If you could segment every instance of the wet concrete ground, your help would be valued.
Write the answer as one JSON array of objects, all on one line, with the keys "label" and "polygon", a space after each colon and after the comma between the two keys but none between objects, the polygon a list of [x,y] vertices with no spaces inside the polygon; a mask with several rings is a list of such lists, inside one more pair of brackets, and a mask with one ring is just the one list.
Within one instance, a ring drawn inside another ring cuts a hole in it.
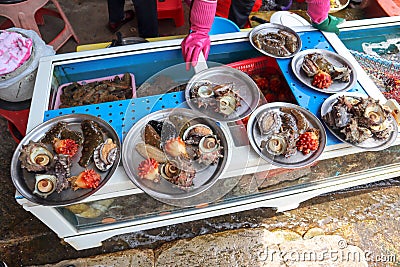
[{"label": "wet concrete ground", "polygon": [[[301,242],[296,247],[309,245],[305,240],[314,236],[326,235],[329,240],[335,240],[336,236],[342,237],[349,246],[355,246],[370,256],[368,262],[369,266],[400,266],[400,234],[400,183],[398,178],[317,197],[302,203],[298,209],[277,214],[273,209],[263,208],[208,219],[117,236],[105,241],[101,247],[81,251],[77,251],[61,240],[45,225],[16,203],[14,196],[15,190],[10,177],[10,168],[11,160],[16,144],[9,133],[5,119],[0,118],[0,142],[2,149],[0,156],[0,245],[0,258],[10,266],[31,266],[48,264],[52,266],[62,261],[58,266],[66,266],[72,263],[78,266],[171,266],[183,266],[190,261],[194,265],[202,266],[211,265],[230,266],[272,266],[271,262],[267,265],[262,257],[253,263],[254,258],[242,256],[254,254],[259,257],[266,247],[273,248],[275,244],[282,250],[290,245],[289,241]],[[106,42],[116,37],[105,28],[107,20],[106,1],[82,0],[80,1],[63,1],[61,4],[83,44]],[[164,35],[184,34],[187,26],[175,29],[171,21],[163,21],[159,32]],[[135,25],[125,25],[122,30],[123,36],[135,36]],[[71,39],[58,53],[74,52],[76,44]],[[251,253],[243,247],[250,236],[252,244],[260,244],[264,247],[254,247]],[[286,266],[311,266],[304,263],[290,264],[286,262]],[[194,248],[200,248],[198,255],[188,253]],[[342,266],[359,266],[354,262]],[[171,262],[170,258],[176,258],[176,262]],[[223,254],[224,259],[216,257]],[[44,25],[51,28],[56,25]],[[334,262],[332,266],[340,266]],[[97,14],[92,17],[87,14]]]}]

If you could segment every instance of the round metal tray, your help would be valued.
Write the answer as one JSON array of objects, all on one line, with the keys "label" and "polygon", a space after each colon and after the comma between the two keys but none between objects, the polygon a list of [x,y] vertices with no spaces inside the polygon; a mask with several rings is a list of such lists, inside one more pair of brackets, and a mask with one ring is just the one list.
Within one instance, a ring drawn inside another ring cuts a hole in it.
[{"label": "round metal tray", "polygon": [[[261,158],[277,166],[288,168],[293,168],[302,167],[310,164],[316,160],[322,153],[326,145],[326,132],[320,120],[313,114],[309,111],[297,105],[283,102],[274,102],[272,103],[264,104],[255,110],[249,119],[247,127],[247,132],[250,143],[253,148]],[[261,149],[260,146],[261,141],[268,135],[262,135],[257,124],[260,115],[265,112],[273,112],[282,113],[279,109],[283,107],[290,108],[300,111],[305,117],[309,123],[310,127],[319,129],[320,133],[319,148],[315,151],[313,151],[306,155],[299,151],[290,157],[286,157],[282,155],[271,155],[265,148]]]},{"label": "round metal tray", "polygon": [[[223,128],[220,124],[200,113],[189,109],[180,108],[162,110],[152,113],[146,116],[139,121],[131,128],[123,142],[122,155],[122,161],[125,171],[134,184],[151,196],[161,201],[168,203],[180,204],[173,201],[176,200],[185,200],[186,206],[190,203],[190,199],[210,188],[224,172],[231,157],[231,142],[227,138],[227,130]],[[190,120],[194,119],[209,126],[218,137],[223,148],[222,156],[216,164],[197,170],[193,181],[194,185],[186,189],[182,189],[171,183],[165,179],[160,178],[160,182],[157,183],[147,179],[143,179],[138,176],[138,166],[145,158],[140,155],[135,148],[137,144],[143,142],[142,136],[142,132],[146,124],[151,120],[164,121],[169,120],[169,116],[178,116],[186,118]],[[191,203],[195,205],[199,203]]]},{"label": "round metal tray", "polygon": [[[54,118],[39,125],[27,134],[21,141],[14,152],[11,164],[11,174],[12,180],[17,190],[27,199],[32,202],[40,205],[53,206],[57,206],[71,204],[84,199],[101,189],[111,177],[118,166],[120,159],[120,153],[117,153],[117,157],[112,167],[103,173],[97,169],[92,161],[88,167],[94,170],[101,175],[101,180],[98,187],[94,189],[79,189],[75,191],[70,188],[65,189],[59,193],[55,192],[44,198],[33,193],[35,185],[35,173],[29,172],[25,169],[21,167],[21,163],[19,159],[20,151],[23,145],[27,145],[31,141],[38,142],[45,134],[48,131],[59,122],[63,122],[67,123],[67,128],[71,130],[82,132],[80,124],[85,120],[90,120],[96,122],[100,127],[104,133],[104,140],[111,137],[117,145],[119,152],[121,151],[121,146],[119,138],[116,132],[110,124],[99,118],[91,115],[77,114],[71,114]],[[77,175],[85,169],[78,164],[81,154],[81,147],[71,159],[72,164],[71,169],[71,176]],[[48,146],[52,152],[51,145]]]},{"label": "round metal tray", "polygon": [[[357,77],[355,69],[353,65],[346,59],[337,53],[322,49],[308,49],[302,51],[294,56],[291,62],[291,66],[292,70],[295,75],[302,83],[311,88],[320,92],[333,94],[336,93],[350,90],[354,87],[357,81]],[[321,89],[312,85],[312,77],[308,77],[301,68],[303,62],[303,58],[307,55],[312,53],[319,53],[323,55],[329,62],[336,66],[346,66],[351,69],[350,80],[351,81],[347,82],[333,81],[331,85],[327,88]]]},{"label": "round metal tray", "polygon": [[[297,33],[292,29],[286,26],[280,24],[270,23],[264,23],[257,26],[250,31],[249,38],[250,42],[254,48],[258,50],[260,52],[268,56],[276,58],[290,58],[292,57],[299,52],[302,46],[302,42],[301,39]],[[276,33],[280,30],[284,30],[295,35],[297,38],[298,46],[297,48],[294,52],[287,56],[281,56],[270,53],[264,50],[257,47],[253,41],[253,37],[257,34],[265,34],[270,32],[275,33]]]},{"label": "round metal tray", "polygon": [[[390,115],[389,120],[393,127],[393,131],[392,132],[387,140],[379,140],[372,138],[370,138],[358,144],[351,143],[345,140],[344,135],[327,125],[323,119],[322,120],[331,133],[337,137],[340,140],[352,146],[362,149],[370,151],[377,151],[385,149],[389,147],[396,140],[398,133],[398,126],[396,121],[392,115]],[[367,95],[358,93],[348,92],[342,92],[344,93],[339,93],[332,95],[324,101],[321,107],[321,118],[326,114],[332,110],[332,106],[337,102],[338,97],[343,96],[349,96],[361,98],[369,97]]]},{"label": "round metal tray", "polygon": [[[218,121],[237,121],[246,117],[252,113],[258,105],[260,98],[260,93],[257,85],[248,75],[241,71],[227,66],[220,66],[206,69],[194,75],[189,81],[185,90],[185,98],[189,107],[194,110],[196,110]],[[227,116],[218,112],[211,108],[198,107],[197,103],[195,103],[196,98],[192,98],[190,92],[193,87],[200,82],[205,82],[206,80],[215,84],[233,83],[234,89],[239,95],[241,99],[241,106],[237,107],[233,113]]]}]

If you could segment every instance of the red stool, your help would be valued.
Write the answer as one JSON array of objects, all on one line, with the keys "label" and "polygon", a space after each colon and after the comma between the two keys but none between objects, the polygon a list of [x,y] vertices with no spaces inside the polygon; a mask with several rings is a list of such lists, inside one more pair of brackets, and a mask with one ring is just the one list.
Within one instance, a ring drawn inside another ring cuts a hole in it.
[{"label": "red stool", "polygon": [[18,143],[22,140],[26,133],[26,129],[28,120],[29,113],[29,109],[20,110],[16,111],[12,111],[8,110],[0,109],[0,115],[6,119],[7,119],[8,123],[8,128],[14,140]]},{"label": "red stool", "polygon": [[[23,0],[25,1],[17,0],[2,0],[0,3],[0,15],[9,18],[0,25],[0,29],[7,29],[13,25],[16,27],[36,31],[40,37],[41,35],[38,25],[44,25],[44,20],[43,16],[46,15],[62,19],[65,25],[62,31],[51,41],[48,44],[54,47],[55,52],[69,40],[72,36],[79,45],[79,40],[57,0]],[[57,11],[43,7],[50,1],[53,3],[57,10]]]},{"label": "red stool", "polygon": [[179,27],[184,25],[184,13],[183,9],[182,0],[157,0],[157,5],[158,19],[173,19],[176,27]]}]

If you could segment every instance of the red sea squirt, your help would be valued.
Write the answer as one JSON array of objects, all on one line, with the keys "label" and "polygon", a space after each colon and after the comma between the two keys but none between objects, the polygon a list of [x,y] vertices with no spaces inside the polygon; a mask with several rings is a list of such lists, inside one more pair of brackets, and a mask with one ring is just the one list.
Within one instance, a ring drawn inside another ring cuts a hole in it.
[{"label": "red sea squirt", "polygon": [[154,159],[152,158],[148,158],[140,163],[138,167],[138,174],[140,178],[151,180],[155,182],[158,182],[159,180],[159,166],[158,162]]},{"label": "red sea squirt", "polygon": [[321,89],[326,88],[328,88],[332,83],[332,79],[330,74],[326,72],[320,70],[314,77],[312,83],[312,85],[317,87]]},{"label": "red sea squirt", "polygon": [[71,157],[75,155],[77,153],[79,145],[73,140],[71,139],[65,139],[61,140],[57,138],[54,138],[53,143],[53,145],[54,149],[57,154],[62,154],[67,155]]},{"label": "red sea squirt", "polygon": [[80,188],[83,189],[93,188],[97,188],[101,179],[101,176],[92,169],[86,169],[77,176],[71,177],[70,180],[72,184],[73,189],[76,190]]}]

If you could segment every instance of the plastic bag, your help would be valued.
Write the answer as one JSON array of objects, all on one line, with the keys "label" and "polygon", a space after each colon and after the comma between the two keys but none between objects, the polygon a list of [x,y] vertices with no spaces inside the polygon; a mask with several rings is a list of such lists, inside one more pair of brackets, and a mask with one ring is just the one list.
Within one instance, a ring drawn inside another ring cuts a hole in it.
[{"label": "plastic bag", "polygon": [[19,28],[10,28],[6,31],[12,31],[20,33],[25,35],[33,40],[33,52],[31,56],[32,58],[29,66],[16,76],[11,76],[10,78],[0,81],[0,89],[7,88],[16,83],[30,74],[37,69],[39,62],[40,58],[42,57],[55,55],[55,51],[52,46],[46,44],[36,32],[32,30],[28,30]]}]

